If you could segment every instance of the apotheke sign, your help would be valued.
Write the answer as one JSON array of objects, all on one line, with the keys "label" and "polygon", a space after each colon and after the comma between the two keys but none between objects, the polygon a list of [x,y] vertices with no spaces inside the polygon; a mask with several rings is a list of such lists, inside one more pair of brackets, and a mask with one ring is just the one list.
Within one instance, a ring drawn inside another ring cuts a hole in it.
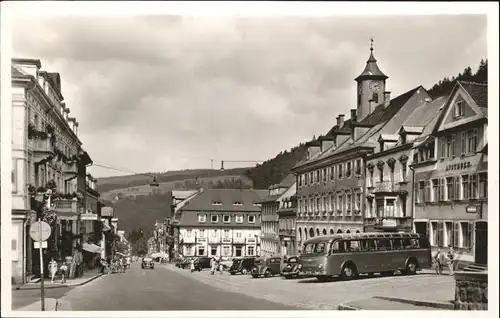
[{"label": "apotheke sign", "polygon": [[471,167],[472,166],[470,161],[466,161],[462,162],[453,164],[450,164],[446,166],[445,171],[451,171],[467,169]]}]

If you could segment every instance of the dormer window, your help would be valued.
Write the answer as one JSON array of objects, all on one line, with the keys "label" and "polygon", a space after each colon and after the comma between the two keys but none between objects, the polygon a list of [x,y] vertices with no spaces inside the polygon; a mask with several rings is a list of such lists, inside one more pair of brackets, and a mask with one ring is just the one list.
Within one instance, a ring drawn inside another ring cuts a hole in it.
[{"label": "dormer window", "polygon": [[205,223],[206,221],[206,215],[204,214],[199,214],[198,217],[198,222],[201,223]]},{"label": "dormer window", "polygon": [[223,204],[219,201],[214,201],[213,200],[212,205],[221,205]]},{"label": "dormer window", "polygon": [[238,206],[242,206],[243,205],[242,202],[238,201],[235,201],[233,204],[233,205]]},{"label": "dormer window", "polygon": [[457,101],[454,106],[454,117],[457,118],[464,116],[464,103],[461,101]]}]

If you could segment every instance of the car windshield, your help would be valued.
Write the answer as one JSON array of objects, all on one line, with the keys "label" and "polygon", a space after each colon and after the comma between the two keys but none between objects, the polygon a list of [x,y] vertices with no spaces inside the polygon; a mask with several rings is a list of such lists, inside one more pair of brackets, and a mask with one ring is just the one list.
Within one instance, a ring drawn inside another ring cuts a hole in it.
[{"label": "car windshield", "polygon": [[264,263],[263,260],[259,259],[257,260],[255,260],[254,264],[257,265],[259,264],[263,264]]},{"label": "car windshield", "polygon": [[288,263],[297,263],[298,261],[298,259],[294,257],[295,258],[292,258],[288,259]]},{"label": "car windshield", "polygon": [[152,258],[143,258],[143,261],[147,261],[148,262],[152,261]]},{"label": "car windshield", "polygon": [[234,259],[233,262],[233,264],[237,265],[241,263],[243,261],[240,259]]},{"label": "car windshield", "polygon": [[304,249],[304,254],[324,254],[326,250],[326,247],[327,243],[325,242],[320,242],[318,243],[314,243],[306,244],[305,248]]}]

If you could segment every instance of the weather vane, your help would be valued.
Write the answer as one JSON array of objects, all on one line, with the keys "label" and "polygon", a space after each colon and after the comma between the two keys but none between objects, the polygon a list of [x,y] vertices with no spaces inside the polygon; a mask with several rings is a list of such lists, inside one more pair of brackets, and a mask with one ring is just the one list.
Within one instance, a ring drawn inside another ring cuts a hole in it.
[{"label": "weather vane", "polygon": [[374,41],[372,36],[370,39],[371,43],[370,44],[370,50],[373,51],[373,43]]}]

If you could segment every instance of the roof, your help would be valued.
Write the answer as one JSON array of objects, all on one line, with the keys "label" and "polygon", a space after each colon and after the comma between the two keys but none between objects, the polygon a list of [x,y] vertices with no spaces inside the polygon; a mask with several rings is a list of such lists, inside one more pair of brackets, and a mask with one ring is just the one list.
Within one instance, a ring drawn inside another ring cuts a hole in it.
[{"label": "roof", "polygon": [[369,58],[366,63],[365,69],[363,71],[355,80],[358,81],[367,78],[381,78],[386,79],[388,78],[379,68],[376,62],[377,62],[373,54],[373,48],[370,49],[370,54]]},{"label": "roof", "polygon": [[425,126],[420,136],[413,141],[416,143],[422,141],[431,134],[438,123],[441,114],[444,110],[444,106],[448,99],[448,96],[442,96],[435,99],[431,102],[416,109],[408,119],[406,123],[413,123],[418,121]]},{"label": "roof", "polygon": [[[268,190],[232,189],[206,189],[184,205],[180,210],[183,211],[228,211],[232,212],[243,211],[256,211],[260,212],[260,207],[253,204],[263,198],[268,194]],[[241,205],[235,205],[235,203],[241,203]],[[219,203],[221,204],[212,204],[215,202]]]},{"label": "roof", "polygon": [[379,139],[379,140],[388,141],[397,141],[399,140],[399,136],[396,134],[380,134]]},{"label": "roof", "polygon": [[296,181],[296,176],[294,174],[290,174],[278,184],[282,187],[286,187],[287,188],[293,185]]},{"label": "roof", "polygon": [[403,125],[400,130],[400,132],[404,132],[412,134],[420,134],[423,132],[424,128],[424,126],[415,126]]},{"label": "roof", "polygon": [[11,68],[11,76],[14,77],[26,76],[29,74],[26,74],[23,70],[18,67],[14,65],[12,65]]},{"label": "roof", "polygon": [[197,190],[172,190],[172,196],[177,199],[185,199],[189,197],[198,192]]},{"label": "roof", "polygon": [[462,87],[463,87],[476,103],[479,107],[483,108],[487,108],[488,104],[488,88],[487,84],[481,83],[469,82],[459,81]]}]

